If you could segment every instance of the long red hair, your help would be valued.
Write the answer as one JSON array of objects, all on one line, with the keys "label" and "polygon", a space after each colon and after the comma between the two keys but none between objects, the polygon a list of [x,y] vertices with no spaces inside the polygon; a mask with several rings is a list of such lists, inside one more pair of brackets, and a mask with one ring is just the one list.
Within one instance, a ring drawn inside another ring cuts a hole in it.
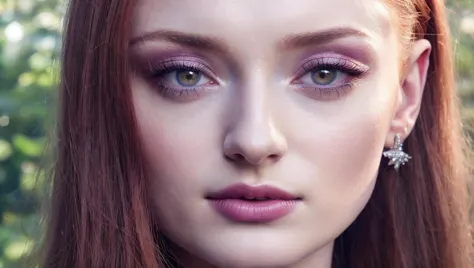
[{"label": "long red hair", "polygon": [[382,161],[376,186],[373,195],[365,209],[353,224],[338,238],[334,256],[337,267],[390,267],[444,268],[455,267],[464,268],[473,267],[472,258],[473,246],[469,221],[468,185],[470,179],[466,153],[462,151],[468,147],[462,132],[458,101],[454,83],[452,52],[444,4],[443,0],[395,0],[389,4],[395,7],[402,24],[401,31],[402,39],[407,41],[404,46],[409,47],[411,41],[423,38],[428,39],[432,46],[427,82],[424,92],[420,114],[414,129],[405,142],[404,148],[414,157],[409,165],[405,166],[397,173],[388,167],[386,161]]},{"label": "long red hair", "polygon": [[[140,144],[129,84],[128,42],[135,0],[104,0],[96,1],[70,0],[64,35],[57,141],[55,146],[56,162],[52,178],[52,193],[41,264],[44,268],[77,268],[132,267],[162,268],[168,266],[158,239],[160,233],[151,216]],[[389,0],[400,18],[402,40],[428,39],[433,46],[430,69],[419,118],[405,145],[406,150],[414,159],[397,173],[387,167],[387,163],[383,159],[374,193],[368,204],[354,223],[336,240],[333,267],[345,268],[470,268],[472,248],[468,215],[467,181],[469,175],[463,152],[464,143],[454,85],[451,51],[444,4],[441,0]]]}]

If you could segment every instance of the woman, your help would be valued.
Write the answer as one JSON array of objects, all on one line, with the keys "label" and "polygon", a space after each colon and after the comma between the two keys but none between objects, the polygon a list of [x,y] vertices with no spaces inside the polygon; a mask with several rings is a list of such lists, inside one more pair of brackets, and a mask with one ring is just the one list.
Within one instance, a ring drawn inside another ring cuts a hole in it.
[{"label": "woman", "polygon": [[468,169],[462,151],[464,146],[453,82],[453,74],[444,3],[440,0],[332,0],[215,1],[117,0],[86,1],[71,0],[64,38],[56,167],[54,172],[51,213],[47,228],[43,267],[234,267],[469,268],[472,245],[469,234],[467,188]]}]

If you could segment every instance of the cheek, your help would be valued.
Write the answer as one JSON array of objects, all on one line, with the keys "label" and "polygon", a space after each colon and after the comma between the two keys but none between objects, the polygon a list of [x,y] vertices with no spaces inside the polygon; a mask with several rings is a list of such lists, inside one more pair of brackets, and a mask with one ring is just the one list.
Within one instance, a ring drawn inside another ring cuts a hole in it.
[{"label": "cheek", "polygon": [[286,136],[291,137],[289,141],[289,147],[296,151],[314,171],[317,181],[333,184],[337,184],[341,187],[354,186],[354,183],[358,183],[358,174],[372,174],[377,171],[386,137],[389,130],[395,107],[396,95],[394,90],[392,95],[388,90],[375,94],[370,92],[372,87],[367,86],[366,88],[360,88],[356,95],[340,102],[327,105],[328,109],[319,109],[317,113],[307,114],[302,114],[296,109],[292,109],[293,113],[286,111],[288,118],[300,118],[300,120],[289,120],[293,128],[286,128],[293,130]]},{"label": "cheek", "polygon": [[291,138],[289,148],[293,148],[298,158],[291,165],[298,163],[302,166],[297,172],[302,187],[308,188],[307,199],[309,211],[307,221],[317,225],[322,230],[332,231],[324,234],[331,238],[338,236],[359,214],[365,206],[371,195],[376,180],[386,136],[389,130],[395,102],[395,93],[390,95],[385,92],[381,95],[365,95],[363,91],[356,97],[342,101],[337,109],[333,109],[337,104],[326,110],[322,110],[317,114],[305,115],[293,113],[291,117],[299,116],[302,120],[292,121],[293,129],[300,131],[289,134]]},{"label": "cheek", "polygon": [[[208,128],[197,126],[208,123],[190,118],[189,113],[172,112],[161,99],[143,85],[138,83],[133,85],[135,113],[137,120],[139,133],[141,138],[144,157],[146,162],[148,193],[154,207],[155,218],[160,221],[160,226],[164,229],[170,229],[178,222],[182,225],[192,227],[192,217],[196,217],[195,213],[189,205],[191,203],[195,204],[197,200],[202,200],[202,191],[198,191],[200,185],[205,185],[205,175],[213,161],[198,161],[215,150],[208,144],[209,137]],[[210,117],[208,121],[214,121]]]},{"label": "cheek", "polygon": [[[312,176],[307,176],[308,180],[313,177],[313,182],[304,182],[313,184],[318,192],[312,196],[317,199],[319,204],[330,208],[334,207],[334,203],[342,204],[350,204],[367,195],[367,189],[373,185],[380,162],[383,146],[388,129],[387,118],[376,114],[366,114],[357,116],[343,115],[333,118],[333,123],[325,123],[324,127],[313,130],[314,137],[299,141],[297,146],[301,156],[306,164],[311,166]],[[345,196],[344,200],[339,197]]]},{"label": "cheek", "polygon": [[199,183],[199,173],[209,167],[203,165],[210,162],[200,163],[198,160],[215,151],[215,145],[209,144],[208,141],[213,139],[216,134],[211,131],[215,128],[213,125],[216,120],[215,112],[212,110],[202,112],[201,118],[204,117],[208,120],[201,120],[194,115],[195,111],[188,111],[186,107],[176,108],[176,104],[169,104],[139,81],[132,79],[132,83],[135,111],[137,121],[149,174],[153,183],[157,183],[182,184],[186,185],[193,182],[182,181],[191,178],[197,183]]},{"label": "cheek", "polygon": [[[151,117],[143,114],[137,114],[139,129],[143,146],[143,152],[147,161],[148,173],[148,177],[154,196],[165,194],[167,198],[175,196],[181,196],[180,201],[185,193],[187,195],[197,192],[195,186],[205,183],[204,179],[207,172],[214,164],[214,160],[209,158],[209,155],[215,153],[215,145],[209,144],[209,135],[213,134],[208,132],[206,127],[193,126],[199,122],[192,122],[191,125],[180,121],[176,118],[162,117]],[[197,131],[189,131],[194,128]],[[206,158],[206,162],[201,160]]]},{"label": "cheek", "polygon": [[[367,171],[374,171],[378,166],[385,139],[388,129],[388,118],[378,113],[366,112],[368,113],[358,113],[356,117],[352,114],[342,115],[335,119],[334,125],[329,129],[327,134],[322,138],[319,150],[324,156],[319,155],[318,163],[324,166],[324,172],[330,172],[333,178],[340,178],[340,181],[346,185],[354,185],[358,174],[367,174]],[[318,148],[308,148],[307,153],[316,152]]]}]

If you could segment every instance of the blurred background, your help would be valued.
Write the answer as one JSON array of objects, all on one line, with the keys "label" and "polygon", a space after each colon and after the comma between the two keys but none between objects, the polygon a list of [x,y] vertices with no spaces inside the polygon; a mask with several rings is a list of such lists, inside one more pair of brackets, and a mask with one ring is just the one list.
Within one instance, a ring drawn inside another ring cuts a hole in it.
[{"label": "blurred background", "polygon": [[[47,141],[47,136],[51,134],[55,108],[56,87],[59,67],[58,60],[61,43],[61,24],[65,9],[65,0],[0,0],[0,268],[10,268],[23,267],[20,262],[21,256],[30,251],[38,234],[38,212],[45,189],[42,185],[43,175],[37,167],[48,161],[42,153]],[[474,0],[446,0],[448,7],[455,51],[458,83],[458,91],[463,103],[463,118],[468,128],[474,126]]]}]

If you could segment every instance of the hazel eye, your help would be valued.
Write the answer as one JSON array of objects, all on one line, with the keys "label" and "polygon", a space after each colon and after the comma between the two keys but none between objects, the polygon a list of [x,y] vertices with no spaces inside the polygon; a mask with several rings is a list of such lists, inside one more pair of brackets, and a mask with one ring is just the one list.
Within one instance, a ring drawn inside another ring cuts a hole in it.
[{"label": "hazel eye", "polygon": [[207,84],[213,84],[213,81],[204,73],[200,71],[193,68],[179,68],[179,69],[167,71],[160,80],[161,83],[165,82],[173,86],[177,89],[184,89],[194,87],[198,87],[203,86]]},{"label": "hazel eye", "polygon": [[219,88],[217,77],[208,64],[204,60],[193,57],[183,57],[170,58],[151,64],[151,67],[146,75],[153,88],[155,88],[162,97],[175,102],[187,102],[196,100],[205,95]]},{"label": "hazel eye", "polygon": [[334,68],[330,68],[324,67],[326,68],[317,68],[309,71],[303,76],[299,80],[300,83],[307,85],[312,85],[318,87],[325,88],[332,87],[336,87],[348,82],[349,77],[351,76],[344,71],[338,70]]},{"label": "hazel eye", "polygon": [[186,87],[195,86],[200,82],[202,75],[199,71],[189,70],[180,70],[175,72],[176,74],[176,80],[179,85]]},{"label": "hazel eye", "polygon": [[337,78],[338,76],[338,72],[337,70],[323,69],[319,69],[321,70],[316,70],[312,72],[311,73],[311,80],[316,84],[325,86],[330,84],[334,82]]},{"label": "hazel eye", "polygon": [[316,100],[334,100],[350,92],[355,82],[359,79],[368,71],[369,67],[363,64],[347,59],[339,57],[312,57],[305,61],[297,71],[295,75],[296,79],[292,81],[292,85],[309,97]]}]

